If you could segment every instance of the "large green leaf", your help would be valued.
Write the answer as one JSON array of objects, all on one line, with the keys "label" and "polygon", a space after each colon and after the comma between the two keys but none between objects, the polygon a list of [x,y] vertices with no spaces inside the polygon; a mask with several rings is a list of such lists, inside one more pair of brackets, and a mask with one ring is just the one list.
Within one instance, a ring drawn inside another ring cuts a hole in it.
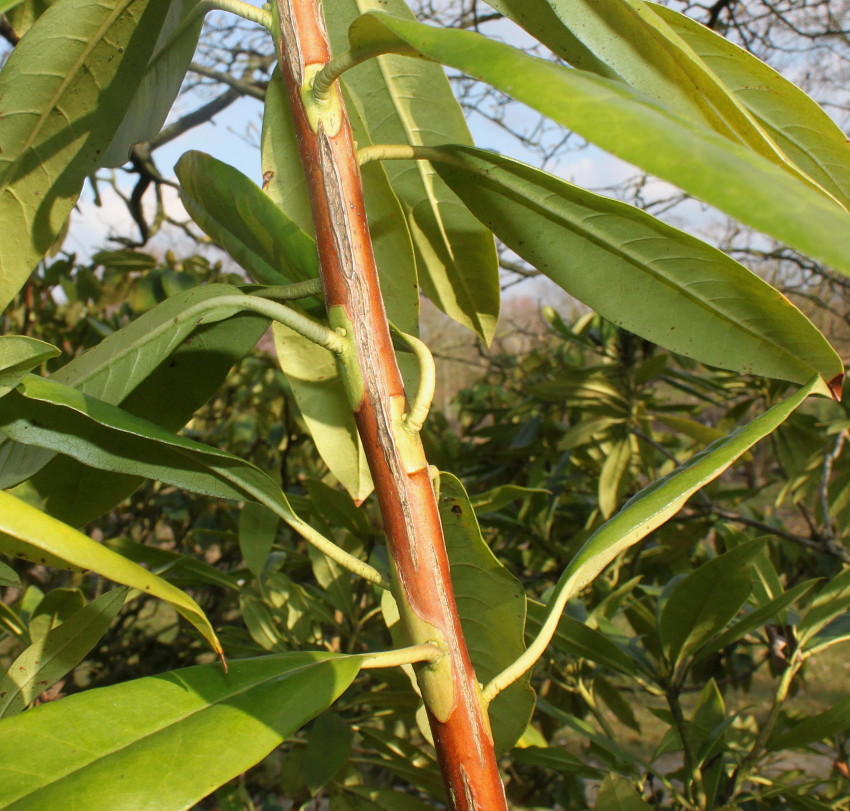
[{"label": "large green leaf", "polygon": [[[416,253],[419,280],[427,296],[450,317],[476,331],[487,343],[492,338],[498,314],[500,296],[497,259],[491,234],[469,215],[428,164],[390,164],[385,168],[406,214]],[[371,143],[430,145],[472,142],[460,108],[441,69],[434,65],[413,63],[390,54],[371,61],[346,74],[343,80],[350,103],[362,116]],[[334,53],[346,50],[346,31],[357,16],[372,9],[383,9],[411,21],[414,17],[403,0],[334,0],[326,4],[326,14]]]},{"label": "large green leaf", "polygon": [[814,100],[772,68],[707,27],[667,7],[650,3],[652,10],[664,20],[737,97],[781,149],[785,156],[810,177],[846,205],[850,204],[850,162],[845,135],[841,129]]},{"label": "large green leaf", "polygon": [[155,46],[154,52],[125,116],[100,164],[105,167],[118,167],[127,162],[130,150],[134,144],[151,139],[160,131],[177,96],[197,46],[203,24],[203,14],[199,12],[200,0],[172,0]]},{"label": "large green leaf", "polygon": [[742,544],[700,566],[676,583],[662,609],[658,626],[664,652],[669,662],[675,667],[721,631],[745,603],[752,589],[752,579],[748,564],[763,549],[764,541],[758,540]]},{"label": "large green leaf", "polygon": [[434,60],[476,77],[536,109],[613,154],[683,188],[687,192],[719,208],[747,224],[850,274],[850,216],[834,199],[752,150],[677,114],[645,94],[617,81],[542,60],[469,31],[439,29],[373,11],[358,19],[349,30],[353,49],[374,53],[375,49]]},{"label": "large green leaf", "polygon": [[630,781],[620,775],[611,773],[607,775],[600,785],[596,805],[597,811],[651,811],[651,807],[641,796]]},{"label": "large green leaf", "polygon": [[0,682],[0,718],[20,712],[44,691],[66,675],[93,649],[123,605],[127,594],[126,588],[107,591],[39,638],[18,656]]},{"label": "large green leaf", "polygon": [[731,139],[746,145],[780,165],[784,162],[776,146],[734,92],[711,69],[667,21],[656,14],[652,5],[641,0],[531,0],[519,4],[516,0],[497,0],[495,8],[505,13],[554,50],[556,54],[581,69],[594,70],[596,60],[606,65],[599,75],[621,80],[685,117],[698,122]]},{"label": "large green leaf", "polygon": [[6,308],[39,260],[46,254],[65,224],[86,177],[96,169],[128,107],[148,63],[169,5],[169,0],[59,0],[45,12],[15,48],[0,73],[0,96],[3,106],[0,134],[0,233],[17,235],[15,239],[5,239],[0,254],[0,310]]},{"label": "large green leaf", "polygon": [[248,178],[236,169],[202,152],[191,151],[184,154],[174,169],[181,183],[181,201],[199,226],[222,247],[258,282],[271,285],[309,280],[318,276],[318,259],[314,241]]},{"label": "large green leaf", "polygon": [[830,709],[818,714],[806,718],[785,731],[771,737],[768,743],[768,750],[777,750],[785,748],[792,748],[796,749],[825,739],[850,728],[850,697],[845,697],[836,702]]},{"label": "large green leaf", "polygon": [[805,383],[816,373],[826,382],[843,373],[842,360],[818,330],[791,302],[753,273],[715,248],[626,204],[587,191],[527,165],[484,151],[460,147],[440,150],[447,162],[434,161],[435,168],[462,200],[505,244],[570,293],[611,321],[669,349],[718,367]]},{"label": "large green leaf", "polygon": [[5,554],[50,566],[69,567],[92,571],[110,580],[132,587],[170,603],[181,614],[204,636],[216,652],[221,653],[221,648],[216,635],[200,607],[188,596],[156,575],[87,537],[81,533],[7,493],[0,491],[0,550]]},{"label": "large green leaf", "polygon": [[[214,392],[231,366],[254,345],[265,329],[268,320],[253,314],[235,314],[232,308],[216,308],[214,298],[241,294],[239,289],[231,285],[215,284],[194,288],[174,295],[55,372],[51,378],[108,403],[123,403],[127,409],[176,430]],[[34,476],[54,455],[44,450],[18,446],[8,440],[0,442],[0,487],[6,488]]]},{"label": "large green leaf", "polygon": [[[492,553],[483,538],[469,498],[459,480],[451,474],[440,472],[439,507],[458,610],[469,652],[478,680],[484,684],[515,660],[524,651],[525,599],[521,585]],[[504,751],[513,746],[525,730],[534,708],[534,693],[530,685],[530,672],[494,698],[488,709],[497,751]]]},{"label": "large green leaf", "polygon": [[31,375],[22,382],[17,390],[0,399],[0,431],[13,439],[67,455],[91,467],[159,480],[190,491],[221,499],[252,500],[265,505],[293,529],[332,558],[374,582],[383,582],[383,577],[374,569],[335,546],[295,514],[280,487],[265,473],[239,457],[170,432],[162,427],[58,383]]},{"label": "large green leaf", "polygon": [[201,665],[74,695],[0,722],[0,806],[10,809],[57,808],[111,811],[117,808],[142,808],[154,803],[157,808],[188,808],[227,781],[256,764],[287,737],[326,708],[349,686],[359,670],[359,658],[304,651],[231,662],[227,675],[219,665]]}]

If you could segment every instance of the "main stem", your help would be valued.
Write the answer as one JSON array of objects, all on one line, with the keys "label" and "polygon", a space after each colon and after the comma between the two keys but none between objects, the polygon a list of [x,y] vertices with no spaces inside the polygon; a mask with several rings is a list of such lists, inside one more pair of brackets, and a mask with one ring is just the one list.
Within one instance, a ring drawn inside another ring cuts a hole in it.
[{"label": "main stem", "polygon": [[419,435],[399,430],[407,405],[403,385],[393,350],[366,219],[360,174],[352,135],[342,102],[337,95],[337,118],[310,126],[302,98],[305,77],[329,61],[330,53],[320,3],[315,0],[277,0],[281,29],[279,61],[295,119],[302,162],[311,199],[325,299],[331,323],[344,331],[352,345],[350,361],[357,368],[344,370],[349,380],[356,379],[352,399],[355,418],[374,481],[393,566],[393,591],[410,645],[431,643],[445,652],[436,662],[420,665],[417,672],[451,808],[461,811],[508,811],[494,751],[488,719],[460,627],[438,509]]}]

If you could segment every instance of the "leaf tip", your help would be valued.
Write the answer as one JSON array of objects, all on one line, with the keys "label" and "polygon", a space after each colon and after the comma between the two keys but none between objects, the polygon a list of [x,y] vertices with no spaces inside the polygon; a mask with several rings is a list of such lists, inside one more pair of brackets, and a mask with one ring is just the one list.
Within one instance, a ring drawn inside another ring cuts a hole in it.
[{"label": "leaf tip", "polygon": [[224,654],[223,649],[219,649],[216,651],[220,659],[223,669],[225,676],[228,672],[228,668],[227,661]]}]

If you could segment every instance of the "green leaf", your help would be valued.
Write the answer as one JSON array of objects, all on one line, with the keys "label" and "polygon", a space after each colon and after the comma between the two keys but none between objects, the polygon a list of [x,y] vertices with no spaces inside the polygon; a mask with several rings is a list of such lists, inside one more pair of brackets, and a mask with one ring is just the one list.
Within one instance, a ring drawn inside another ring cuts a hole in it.
[{"label": "green leaf", "polygon": [[313,796],[331,781],[346,764],[351,754],[353,734],[348,724],[342,716],[332,711],[326,711],[317,717],[310,729],[303,765],[304,782]]},{"label": "green leaf", "polygon": [[239,543],[243,558],[249,569],[255,576],[259,577],[263,570],[273,545],[279,522],[278,516],[263,505],[248,501],[241,510],[239,517]]},{"label": "green leaf", "polygon": [[[808,580],[798,584],[747,614],[702,647],[697,654],[696,661],[701,660],[712,654],[741,639],[752,631],[781,616],[785,608],[795,602],[804,598],[818,582],[817,580]],[[750,569],[756,569],[754,564]]]},{"label": "green leaf", "polygon": [[845,272],[850,274],[850,215],[831,198],[766,158],[704,127],[701,123],[681,117],[662,104],[622,83],[548,62],[469,31],[434,28],[372,11],[354,22],[349,34],[353,49],[389,51],[438,61],[486,82],[567,127],[609,152],[673,184],[741,221]]},{"label": "green leaf", "polygon": [[[464,208],[427,163],[406,164],[390,162],[385,169],[405,213],[416,253],[419,281],[426,295],[447,315],[478,333],[488,344],[495,330],[500,298],[497,257],[492,237]],[[348,97],[362,116],[371,143],[429,145],[448,143],[472,144],[462,112],[441,69],[437,65],[419,64],[390,55],[371,60],[342,77]],[[414,17],[403,0],[335,0],[327,5],[327,20],[334,52],[341,53],[347,49],[346,30],[360,13],[381,8],[412,22]]]},{"label": "green leaf", "polygon": [[608,774],[603,780],[598,793],[595,807],[599,811],[651,811],[651,806],[643,800],[630,781],[616,774]]},{"label": "green leaf", "polygon": [[805,646],[807,642],[836,617],[845,612],[850,604],[850,568],[843,571],[831,580],[820,590],[811,603],[806,609],[799,625],[799,636],[801,646]]},{"label": "green leaf", "polygon": [[[251,347],[265,329],[266,320],[256,316],[208,336],[209,327],[199,329],[198,320],[215,322],[234,315],[233,309],[217,310],[213,300],[219,297],[240,294],[239,289],[231,285],[215,284],[190,289],[169,298],[53,373],[52,380],[71,386],[86,394],[112,404],[121,403],[158,369],[169,394],[164,403],[159,385],[152,383],[152,391],[137,395],[161,419],[170,412],[169,404],[191,400],[198,387],[204,396],[193,407],[200,405],[219,384],[227,369],[214,371],[207,364],[229,354],[225,348],[234,345],[245,351],[249,348],[240,336],[246,337]],[[24,448],[5,441],[0,443],[0,487],[5,489],[31,477],[51,459],[54,454],[32,448]],[[168,358],[177,351],[183,353],[173,368]],[[211,353],[202,364],[199,354],[208,347]],[[197,337],[188,341],[189,336],[197,330]],[[182,404],[177,411],[184,413]]]},{"label": "green leaf", "polygon": [[0,561],[0,587],[19,587],[21,584],[20,578],[13,568]]},{"label": "green leaf", "polygon": [[516,761],[525,765],[552,770],[559,774],[583,773],[591,777],[598,777],[598,770],[594,767],[586,764],[577,757],[559,746],[551,747],[534,746],[516,748],[511,752],[512,756]]},{"label": "green leaf", "polygon": [[187,808],[261,760],[284,739],[331,704],[349,685],[359,670],[359,658],[322,653],[299,652],[231,662],[227,675],[219,665],[202,665],[77,694],[0,722],[0,804],[9,809],[62,807],[73,797],[74,806],[92,811],[145,807],[153,797],[161,808]]},{"label": "green leaf", "polygon": [[257,282],[273,285],[309,280],[318,276],[318,259],[314,240],[303,231],[258,187],[238,170],[202,152],[191,151],[184,154],[174,168],[181,185],[181,201],[195,221],[207,234],[230,254]]},{"label": "green leaf", "polygon": [[59,349],[43,341],[26,336],[16,335],[5,335],[0,337],[0,397],[12,390],[24,376],[41,363],[62,353]]},{"label": "green leaf", "polygon": [[[169,430],[180,429],[198,408],[218,389],[230,370],[256,343],[266,331],[268,320],[257,314],[241,313],[225,320],[200,326],[154,369],[121,403],[122,408],[132,414],[152,421]],[[32,485],[43,499],[48,512],[67,523],[79,526],[106,512],[133,492],[140,483],[140,478],[102,473],[63,456],[56,456],[30,480]]]},{"label": "green leaf", "polygon": [[757,442],[775,430],[810,394],[818,381],[813,381],[751,422],[712,444],[670,474],[642,490],[629,500],[617,514],[596,530],[580,549],[563,573],[550,600],[550,604],[563,604],[596,578],[601,571],[617,556],[641,540],[676,514],[693,494],[720,475],[734,462]]},{"label": "green leaf", "polygon": [[177,96],[197,46],[204,20],[198,0],[173,0],[169,8],[150,61],[121,124],[99,165],[106,167],[119,167],[128,161],[131,148],[135,144],[152,139],[162,128]]},{"label": "green leaf", "polygon": [[[471,503],[460,481],[451,474],[440,472],[439,507],[459,615],[470,655],[478,680],[485,684],[517,658],[524,650],[525,598],[521,585],[495,557],[483,539]],[[493,699],[489,709],[491,723],[497,751],[503,751],[511,747],[524,733],[534,707],[534,693],[530,685],[530,672],[526,674]]]},{"label": "green leaf", "polygon": [[523,499],[534,494],[542,494],[551,495],[551,491],[544,489],[527,487],[516,485],[501,485],[471,497],[474,510],[477,515],[495,512],[515,501]]},{"label": "green leaf", "polygon": [[123,537],[105,539],[104,545],[133,561],[144,564],[157,570],[157,573],[179,586],[196,586],[201,583],[237,590],[239,578],[236,574],[225,573],[205,562],[188,555],[139,543]]},{"label": "green leaf", "polygon": [[108,591],[81,609],[22,652],[12,664],[0,683],[0,718],[18,713],[33,702],[38,695],[69,673],[93,649],[123,605],[128,589],[121,588]]},{"label": "green leaf", "polygon": [[614,442],[607,453],[601,469],[598,484],[599,509],[603,517],[607,519],[616,511],[627,482],[627,476],[632,458],[632,443],[630,437],[627,436]]},{"label": "green leaf", "polygon": [[829,738],[850,728],[850,696],[839,700],[829,709],[823,712],[806,718],[789,729],[777,735],[772,736],[767,745],[768,750],[774,751],[789,748],[797,749]]},{"label": "green leaf", "polygon": [[[599,631],[575,619],[568,614],[562,614],[552,644],[557,648],[575,657],[583,658],[629,676],[635,675],[638,671],[636,662],[613,640]],[[545,605],[530,599],[527,602],[528,612],[527,635],[535,634],[542,625],[546,615]]]},{"label": "green leaf", "polygon": [[675,667],[723,629],[728,622],[735,616],[747,599],[752,589],[752,580],[748,565],[751,559],[764,547],[765,540],[757,540],[740,545],[702,565],[679,581],[671,591],[659,617],[659,629],[664,653],[670,663]]},{"label": "green leaf", "polygon": [[48,8],[14,50],[0,73],[0,97],[4,101],[0,129],[0,232],[19,234],[15,240],[6,240],[0,263],[0,310],[5,309],[41,258],[48,252],[65,224],[86,177],[93,173],[124,115],[149,61],[170,0],[59,0]]},{"label": "green leaf", "polygon": [[16,6],[20,4],[24,0],[0,0],[0,15],[8,12]]},{"label": "green leaf", "polygon": [[658,4],[647,4],[681,38],[735,95],[790,161],[845,205],[850,204],[850,174],[845,135],[820,105],[771,67],[717,33],[684,15]]},{"label": "green leaf", "polygon": [[584,190],[532,167],[479,149],[453,148],[440,150],[447,163],[434,162],[435,168],[462,200],[506,245],[570,293],[609,320],[668,349],[717,367],[804,383],[817,373],[827,382],[843,372],[842,360],[814,325],[783,295],[727,255],[631,206]]},{"label": "green leaf", "polygon": [[154,424],[50,380],[29,376],[18,389],[0,400],[0,430],[13,438],[71,456],[89,466],[163,481],[188,490],[217,498],[257,501],[266,505],[293,528],[306,526],[294,514],[284,494],[271,478],[250,463],[236,456],[172,433]]},{"label": "green leaf", "polygon": [[331,353],[283,325],[276,322],[273,327],[276,353],[282,370],[291,386],[294,397],[319,454],[332,473],[359,505],[374,489],[364,450],[357,431],[352,411],[335,358]]},{"label": "green leaf", "polygon": [[7,493],[0,491],[0,550],[5,554],[50,566],[70,567],[95,572],[108,579],[134,588],[168,602],[200,632],[218,654],[222,651],[216,635],[200,607],[188,596],[156,575],[90,539],[81,533]]}]

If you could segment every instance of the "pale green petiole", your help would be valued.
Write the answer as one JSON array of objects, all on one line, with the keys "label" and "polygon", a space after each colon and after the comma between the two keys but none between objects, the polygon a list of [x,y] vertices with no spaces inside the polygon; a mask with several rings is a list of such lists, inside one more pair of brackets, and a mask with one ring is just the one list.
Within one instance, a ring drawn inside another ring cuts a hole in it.
[{"label": "pale green petiole", "polygon": [[252,290],[250,294],[256,296],[260,296],[264,298],[282,301],[303,299],[313,296],[319,296],[323,295],[323,290],[321,280],[317,278],[293,284],[287,285],[281,285],[265,286]]},{"label": "pale green petiole", "polygon": [[392,667],[421,662],[433,663],[445,655],[439,647],[430,643],[424,643],[396,650],[366,655],[362,657],[362,669],[368,669]]},{"label": "pale green petiole", "polygon": [[409,411],[404,417],[405,427],[413,433],[419,433],[423,426],[433,400],[436,384],[436,371],[433,357],[425,343],[418,338],[403,332],[391,324],[392,329],[410,348],[417,360],[419,367],[419,387],[413,400]]},{"label": "pale green petiole", "polygon": [[269,11],[254,6],[240,0],[202,0],[198,5],[196,13],[205,14],[210,11],[217,10],[229,12],[262,26],[271,31],[272,26],[272,16]]}]

